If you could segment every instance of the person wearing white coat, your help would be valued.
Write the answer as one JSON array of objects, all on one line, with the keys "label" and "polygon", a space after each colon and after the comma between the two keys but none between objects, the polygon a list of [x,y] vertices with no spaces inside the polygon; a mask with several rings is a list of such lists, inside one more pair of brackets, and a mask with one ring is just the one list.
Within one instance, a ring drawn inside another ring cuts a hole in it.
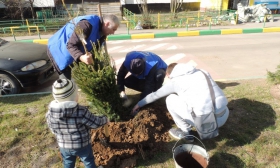
[{"label": "person wearing white coat", "polygon": [[[229,115],[229,110],[227,106],[228,102],[226,97],[223,92],[212,78],[209,73],[204,70],[197,69],[191,65],[187,64],[181,64],[173,63],[168,66],[166,73],[167,76],[170,80],[155,92],[151,93],[137,103],[134,107],[132,111],[132,115],[136,115],[140,108],[147,104],[151,103],[163,97],[167,96],[166,101],[167,108],[171,115],[174,121],[178,128],[173,128],[168,131],[174,138],[179,139],[191,134],[191,129],[194,125],[194,121],[191,112],[194,111],[198,115],[206,114],[212,111],[213,106],[211,96],[207,82],[206,78],[202,72],[206,73],[212,84],[215,96],[215,115],[217,120],[218,128],[224,125]],[[193,140],[192,135],[186,139]]]}]

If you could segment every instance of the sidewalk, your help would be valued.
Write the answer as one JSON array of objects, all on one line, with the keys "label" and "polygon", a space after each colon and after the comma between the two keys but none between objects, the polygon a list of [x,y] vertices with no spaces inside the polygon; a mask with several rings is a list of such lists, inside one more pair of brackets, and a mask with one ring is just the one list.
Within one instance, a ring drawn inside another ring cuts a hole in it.
[{"label": "sidewalk", "polygon": [[[257,23],[247,23],[234,25],[220,26],[214,26],[208,27],[210,26],[197,27],[183,28],[161,29],[153,29],[133,30],[129,30],[126,28],[126,24],[121,24],[117,31],[112,35],[108,36],[108,40],[118,40],[151,38],[167,37],[188,36],[210,35],[229,34],[236,34],[251,33],[274,32],[280,32],[280,18],[275,18],[275,22]],[[33,36],[15,36],[16,41],[25,40],[41,40],[37,34]],[[48,39],[53,35],[51,34],[47,35],[40,35],[41,39]],[[10,41],[14,41],[14,37],[4,37],[3,39]]]}]

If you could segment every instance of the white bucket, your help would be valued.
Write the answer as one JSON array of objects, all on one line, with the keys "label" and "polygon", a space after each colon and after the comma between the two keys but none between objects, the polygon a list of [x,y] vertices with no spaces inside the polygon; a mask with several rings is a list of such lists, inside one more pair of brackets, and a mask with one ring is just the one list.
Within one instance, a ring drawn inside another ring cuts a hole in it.
[{"label": "white bucket", "polygon": [[202,144],[204,148],[201,147],[193,144],[186,144],[180,145],[176,147],[177,144],[181,139],[177,141],[172,149],[173,153],[173,157],[175,164],[176,168],[205,168],[208,166],[209,160],[209,156],[204,145],[199,139],[192,135],[188,135],[186,136],[191,136],[195,138]]}]

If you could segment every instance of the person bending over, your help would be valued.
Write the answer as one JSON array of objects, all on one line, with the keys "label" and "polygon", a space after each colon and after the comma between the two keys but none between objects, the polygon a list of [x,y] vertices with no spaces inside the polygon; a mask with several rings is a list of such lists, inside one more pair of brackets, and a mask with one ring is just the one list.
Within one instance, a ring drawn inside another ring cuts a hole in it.
[{"label": "person bending over", "polygon": [[[155,91],[161,87],[163,83],[165,77],[167,65],[159,56],[151,52],[137,51],[132,51],[127,53],[126,57],[117,74],[117,84],[119,88],[121,98],[127,99],[125,91],[125,87],[141,92],[140,99],[144,98],[148,94]],[[126,77],[129,71],[130,75]]]},{"label": "person bending over", "polygon": [[211,96],[206,78],[201,71],[205,73],[210,80],[212,84],[215,96],[214,100],[216,105],[215,114],[216,120],[219,127],[223,126],[227,120],[229,115],[229,110],[227,106],[228,102],[226,97],[223,92],[216,83],[211,77],[209,73],[203,70],[197,69],[191,65],[185,64],[181,64],[173,63],[168,66],[166,73],[167,76],[170,80],[159,89],[155,92],[151,93],[138,102],[133,108],[132,115],[136,115],[140,107],[142,107],[159,99],[163,97],[167,96],[166,100],[166,104],[167,108],[173,119],[177,127],[169,130],[170,135],[176,139],[180,139],[186,137],[192,142],[194,137],[186,135],[192,135],[191,130],[194,125],[194,121],[191,112],[194,111],[197,115],[211,112],[213,107]]}]

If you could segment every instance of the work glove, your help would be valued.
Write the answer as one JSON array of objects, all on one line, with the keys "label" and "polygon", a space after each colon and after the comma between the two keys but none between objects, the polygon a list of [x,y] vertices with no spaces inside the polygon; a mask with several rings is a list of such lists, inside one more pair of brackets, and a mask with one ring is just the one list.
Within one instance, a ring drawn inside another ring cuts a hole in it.
[{"label": "work glove", "polygon": [[120,94],[120,98],[124,100],[127,100],[128,99],[127,96],[123,90]]}]

